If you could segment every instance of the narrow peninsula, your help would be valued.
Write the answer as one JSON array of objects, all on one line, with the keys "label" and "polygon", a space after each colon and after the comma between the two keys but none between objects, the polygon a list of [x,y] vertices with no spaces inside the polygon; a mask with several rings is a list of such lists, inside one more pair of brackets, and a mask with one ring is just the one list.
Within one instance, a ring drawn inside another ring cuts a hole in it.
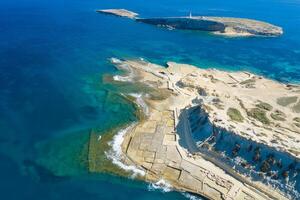
[{"label": "narrow peninsula", "polygon": [[206,31],[218,34],[235,37],[248,36],[279,36],[283,34],[282,28],[268,23],[256,20],[242,18],[222,17],[200,16],[192,16],[192,15],[184,17],[167,17],[145,18],[139,18],[137,13],[123,9],[105,9],[96,11],[100,13],[109,14],[117,16],[130,18],[140,22],[154,25],[168,28],[169,29],[178,29],[191,30]]}]

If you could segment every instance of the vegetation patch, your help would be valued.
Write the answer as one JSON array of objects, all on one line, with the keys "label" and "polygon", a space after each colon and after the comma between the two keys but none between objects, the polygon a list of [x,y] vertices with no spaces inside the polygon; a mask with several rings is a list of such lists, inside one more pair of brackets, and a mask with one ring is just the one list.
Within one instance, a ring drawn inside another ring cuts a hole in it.
[{"label": "vegetation patch", "polygon": [[272,119],[276,120],[277,121],[285,121],[286,116],[282,111],[276,110],[275,111],[275,112],[270,115]]},{"label": "vegetation patch", "polygon": [[292,96],[290,97],[281,97],[277,99],[277,104],[281,105],[282,106],[287,106],[291,104],[296,102],[298,98],[297,96]]},{"label": "vegetation patch", "polygon": [[245,85],[247,88],[254,87],[255,81],[255,79],[249,79],[245,80],[239,83],[242,85]]},{"label": "vegetation patch", "polygon": [[299,122],[300,124],[300,117],[296,117],[293,119],[295,122]]},{"label": "vegetation patch", "polygon": [[247,115],[257,120],[266,125],[269,125],[270,124],[270,120],[268,119],[266,115],[266,111],[262,109],[258,108],[252,108],[251,110],[247,112]]},{"label": "vegetation patch", "polygon": [[198,94],[202,96],[207,96],[207,93],[205,89],[201,87],[197,87]]},{"label": "vegetation patch", "polygon": [[239,101],[239,104],[243,110],[244,109],[246,112],[247,110],[242,100],[238,98],[237,100]]},{"label": "vegetation patch", "polygon": [[257,104],[256,107],[269,111],[270,111],[274,108],[269,104],[264,102],[261,102]]},{"label": "vegetation patch", "polygon": [[212,101],[213,105],[217,108],[221,110],[224,110],[224,106],[222,101],[218,98],[214,98]]},{"label": "vegetation patch", "polygon": [[224,105],[223,105],[220,103],[215,103],[213,104],[217,109],[222,110],[224,110]]},{"label": "vegetation patch", "polygon": [[166,89],[153,89],[147,93],[150,95],[150,99],[152,100],[156,100],[159,101],[167,99],[172,93],[172,92]]},{"label": "vegetation patch", "polygon": [[297,104],[292,107],[293,111],[297,113],[300,113],[300,100]]},{"label": "vegetation patch", "polygon": [[213,111],[213,110],[209,105],[203,104],[202,106],[207,113],[209,113]]},{"label": "vegetation patch", "polygon": [[299,129],[300,127],[300,123],[294,123],[294,125],[298,127]]},{"label": "vegetation patch", "polygon": [[229,116],[231,120],[239,122],[243,122],[244,119],[242,115],[239,110],[238,110],[235,108],[229,108],[227,111],[227,115]]}]

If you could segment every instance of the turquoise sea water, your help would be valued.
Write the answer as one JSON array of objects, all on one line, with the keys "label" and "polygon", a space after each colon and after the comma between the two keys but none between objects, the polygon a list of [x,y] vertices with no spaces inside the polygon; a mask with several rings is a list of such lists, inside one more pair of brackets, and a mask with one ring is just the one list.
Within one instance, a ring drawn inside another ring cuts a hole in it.
[{"label": "turquoise sea water", "polygon": [[[86,174],[84,167],[79,166],[78,155],[87,137],[88,130],[95,127],[105,129],[134,120],[132,106],[111,90],[101,86],[101,75],[117,72],[107,60],[111,57],[130,58],[142,57],[156,63],[163,64],[167,61],[174,61],[193,64],[203,67],[214,67],[227,70],[248,70],[283,82],[300,82],[300,2],[296,0],[247,0],[243,1],[199,0],[157,0],[149,1],[135,0],[131,1],[113,0],[102,1],[98,0],[43,0],[14,0],[8,1],[0,0],[0,178],[0,189],[1,199],[153,199],[186,199],[182,194],[175,192],[164,193],[158,190],[149,191],[148,184],[105,174],[98,175]],[[94,10],[103,8],[124,8],[140,13],[142,17],[185,15],[192,11],[193,15],[207,15],[245,17],[267,21],[283,27],[285,34],[278,38],[230,38],[218,37],[205,33],[185,31],[171,31],[121,18],[97,14]],[[49,142],[54,146],[40,150],[41,145]],[[43,160],[42,164],[37,160]]]}]

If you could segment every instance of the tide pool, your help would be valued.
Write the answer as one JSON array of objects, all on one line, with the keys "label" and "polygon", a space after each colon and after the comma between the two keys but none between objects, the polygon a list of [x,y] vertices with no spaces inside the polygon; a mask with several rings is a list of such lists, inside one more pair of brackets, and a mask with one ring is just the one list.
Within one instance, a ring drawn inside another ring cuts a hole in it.
[{"label": "tide pool", "polygon": [[[219,0],[210,1],[188,0],[143,1],[139,0],[128,1],[114,0],[105,1],[95,0],[70,0],[58,1],[18,0],[6,1],[0,0],[0,153],[0,191],[3,199],[164,199],[187,199],[179,192],[169,192],[165,193],[160,190],[149,190],[149,184],[107,174],[90,174],[85,170],[84,147],[90,129],[95,128],[104,133],[107,129],[126,124],[136,120],[134,115],[135,109],[126,99],[120,97],[118,87],[103,84],[103,75],[117,73],[116,69],[107,60],[112,57],[125,58],[143,58],[155,63],[164,64],[169,61],[192,64],[205,68],[212,67],[227,70],[247,70],[279,81],[295,83],[300,81],[300,3],[296,0],[282,1],[278,0],[230,1],[226,2]],[[143,17],[166,16],[184,16],[191,12],[196,15],[243,17],[266,21],[284,27],[284,36],[276,38],[229,38],[216,36],[206,33],[163,29],[121,18],[99,14],[94,11],[105,8],[125,8],[138,13]],[[43,151],[38,146],[46,143],[51,146]],[[134,90],[135,86],[126,87],[130,90]],[[42,156],[44,162],[39,162]]]}]

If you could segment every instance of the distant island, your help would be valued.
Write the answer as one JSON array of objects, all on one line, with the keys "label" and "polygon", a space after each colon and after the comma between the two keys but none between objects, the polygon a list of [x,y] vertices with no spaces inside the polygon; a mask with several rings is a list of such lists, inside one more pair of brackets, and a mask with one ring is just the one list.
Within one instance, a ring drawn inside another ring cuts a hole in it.
[{"label": "distant island", "polygon": [[[246,72],[228,72],[212,69],[201,69],[191,65],[168,62],[166,67],[147,62],[143,60],[121,60],[114,58],[110,60],[118,69],[127,71],[128,75],[124,76],[115,76],[115,81],[130,81],[138,84],[142,83],[154,89],[152,92],[146,92],[136,97],[136,102],[141,108],[146,117],[122,131],[122,135],[118,138],[119,144],[123,147],[118,152],[127,167],[121,166],[127,170],[137,171],[147,181],[159,184],[168,184],[173,188],[198,194],[214,200],[231,199],[299,199],[300,147],[300,85],[282,84],[272,80]],[[123,137],[121,143],[119,138]]]},{"label": "distant island", "polygon": [[137,13],[123,9],[105,9],[101,10],[97,10],[97,12],[106,14],[110,14],[122,17],[125,17],[133,19],[139,22],[165,27],[169,29],[197,30],[202,31],[208,31],[217,34],[235,37],[248,36],[279,36],[283,34],[282,28],[268,23],[256,20],[240,18],[224,17],[197,16],[192,16],[192,15],[184,17],[167,17],[145,18],[138,18],[138,13]]}]

